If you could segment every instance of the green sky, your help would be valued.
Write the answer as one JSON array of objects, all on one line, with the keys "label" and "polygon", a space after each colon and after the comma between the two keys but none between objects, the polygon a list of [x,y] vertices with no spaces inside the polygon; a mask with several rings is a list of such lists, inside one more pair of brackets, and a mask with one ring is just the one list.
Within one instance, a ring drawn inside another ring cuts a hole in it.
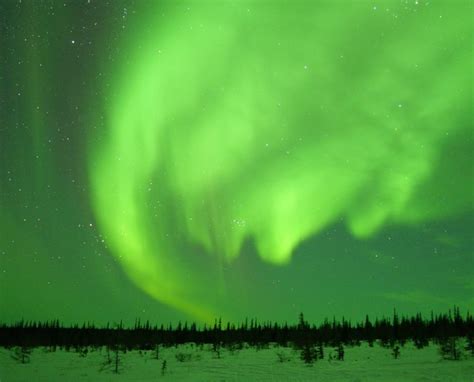
[{"label": "green sky", "polygon": [[11,1],[0,4],[0,321],[58,318],[67,322],[133,320],[137,316],[157,322],[224,319],[243,320],[246,316],[292,322],[302,310],[311,321],[341,315],[352,319],[391,313],[394,307],[403,313],[441,311],[458,304],[463,310],[474,309],[473,174],[473,47],[472,3],[468,1],[153,1]]}]

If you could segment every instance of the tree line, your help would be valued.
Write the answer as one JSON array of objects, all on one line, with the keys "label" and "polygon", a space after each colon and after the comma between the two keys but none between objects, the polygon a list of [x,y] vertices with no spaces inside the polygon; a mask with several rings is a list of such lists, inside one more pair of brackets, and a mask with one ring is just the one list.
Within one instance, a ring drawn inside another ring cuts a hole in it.
[{"label": "tree line", "polygon": [[318,325],[308,323],[301,312],[297,324],[262,322],[252,318],[237,325],[230,323],[223,324],[221,319],[216,319],[213,325],[199,326],[195,323],[179,322],[175,325],[151,325],[149,321],[141,322],[138,318],[133,326],[125,327],[122,322],[117,324],[98,327],[90,323],[79,325],[64,326],[57,320],[46,322],[21,321],[10,325],[0,323],[0,346],[7,348],[16,347],[28,348],[37,347],[59,347],[64,349],[106,346],[110,348],[119,347],[129,349],[154,349],[158,346],[173,346],[187,343],[208,344],[218,347],[230,347],[245,343],[251,346],[264,347],[272,343],[282,346],[294,346],[316,354],[323,346],[360,345],[361,341],[366,341],[371,347],[376,340],[383,346],[395,348],[395,344],[403,345],[408,341],[412,341],[418,349],[427,346],[430,341],[440,345],[448,343],[454,338],[465,337],[474,354],[473,338],[474,334],[474,318],[469,312],[463,317],[458,307],[444,314],[431,314],[429,318],[425,318],[419,313],[413,316],[399,316],[395,310],[391,318],[382,318],[371,321],[368,316],[362,322],[354,323],[348,320],[327,319]]}]

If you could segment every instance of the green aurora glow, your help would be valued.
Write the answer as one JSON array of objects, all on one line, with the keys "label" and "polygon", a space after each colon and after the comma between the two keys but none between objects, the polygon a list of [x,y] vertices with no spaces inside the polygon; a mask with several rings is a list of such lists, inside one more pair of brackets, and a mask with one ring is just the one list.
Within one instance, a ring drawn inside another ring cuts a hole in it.
[{"label": "green aurora glow", "polygon": [[[30,131],[11,147],[3,137],[1,149],[10,154],[2,168],[2,214],[14,216],[25,199],[9,185],[12,168],[30,166],[17,145],[28,136],[27,148],[44,158],[31,170],[37,181],[23,169],[34,199],[63,206],[63,212],[47,223],[50,230],[57,230],[57,243],[34,244],[39,236],[31,226],[27,242],[18,243],[26,232],[2,219],[0,244],[19,257],[23,251],[60,254],[70,242],[80,243],[61,227],[60,215],[73,225],[77,220],[96,219],[94,251],[106,242],[106,252],[117,259],[127,276],[150,297],[193,318],[210,321],[218,315],[236,320],[254,312],[272,319],[291,317],[294,309],[278,308],[273,318],[271,305],[258,309],[263,300],[292,304],[287,288],[244,293],[247,284],[256,289],[267,276],[249,275],[254,269],[271,275],[289,273],[296,284],[303,281],[310,291],[301,294],[307,300],[323,278],[318,274],[290,271],[298,250],[311,267],[324,259],[344,258],[337,275],[351,280],[350,268],[362,264],[365,279],[384,271],[391,259],[377,243],[391,229],[398,238],[396,249],[387,244],[388,252],[405,252],[427,266],[426,277],[441,280],[445,260],[421,258],[408,238],[426,238],[431,252],[446,226],[454,227],[456,257],[449,266],[462,269],[455,282],[464,286],[440,297],[416,283],[407,269],[406,283],[413,284],[401,293],[379,281],[380,313],[395,300],[432,303],[437,308],[459,303],[473,307],[471,278],[474,274],[471,239],[473,198],[472,71],[472,5],[468,2],[381,1],[342,2],[141,2],[126,9],[127,28],[120,30],[118,21],[107,30],[93,32],[103,38],[103,51],[93,48],[74,65],[89,62],[106,74],[88,88],[77,81],[66,87],[66,110],[60,108],[55,84],[44,91],[44,85],[60,82],[54,71],[72,76],[66,64],[53,59],[43,75],[38,73],[38,63],[46,64],[50,47],[37,45],[24,72],[30,81],[23,91],[30,100],[13,113],[2,111],[1,120],[13,140],[16,119],[27,118]],[[75,133],[80,149],[72,153],[58,147],[48,148],[43,144],[54,132],[52,121],[68,113],[81,130]],[[332,299],[339,307],[297,305],[314,315],[344,312],[343,305],[355,316],[362,314],[346,300],[367,297],[366,281],[358,281],[358,292],[339,286]],[[70,195],[60,179],[57,164],[65,157],[85,190],[82,199],[88,213],[75,206],[76,189]],[[350,260],[320,239],[331,230],[355,252]],[[84,4],[69,12],[69,23],[78,12],[90,26],[95,13]],[[244,253],[257,254],[261,260],[255,268],[242,266]],[[13,82],[3,73],[2,95],[13,94]],[[56,183],[63,198],[53,202],[47,184]],[[4,260],[4,267],[14,271],[18,265]],[[428,239],[422,232],[428,228],[437,233]],[[45,116],[33,108],[56,110]],[[10,236],[18,236],[17,245],[11,245]],[[126,2],[112,5],[121,11]],[[81,78],[92,78],[85,68]],[[21,46],[11,38],[8,46]],[[100,97],[85,97],[95,91]],[[370,300],[360,306],[371,307]]]}]

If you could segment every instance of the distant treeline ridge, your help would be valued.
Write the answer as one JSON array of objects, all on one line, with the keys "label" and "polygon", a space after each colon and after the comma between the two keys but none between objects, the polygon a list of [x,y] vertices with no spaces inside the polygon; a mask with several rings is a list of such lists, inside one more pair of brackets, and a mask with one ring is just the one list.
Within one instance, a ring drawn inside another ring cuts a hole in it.
[{"label": "distant treeline ridge", "polygon": [[307,343],[329,345],[343,344],[350,345],[366,341],[370,344],[376,341],[389,345],[395,342],[403,344],[407,341],[413,341],[417,347],[424,347],[431,341],[440,342],[452,337],[465,337],[472,340],[474,333],[474,318],[469,312],[463,317],[460,313],[459,308],[455,308],[444,314],[431,314],[430,318],[423,318],[420,313],[410,317],[404,316],[400,317],[395,310],[391,318],[376,319],[372,322],[368,317],[362,322],[353,324],[350,320],[325,320],[319,325],[309,324],[301,313],[297,324],[262,322],[252,319],[237,325],[230,323],[223,324],[220,319],[216,319],[214,325],[200,327],[195,323],[179,322],[176,326],[151,325],[149,321],[143,322],[137,319],[133,327],[126,327],[121,323],[100,327],[90,324],[64,326],[57,320],[46,322],[21,321],[12,325],[0,324],[0,346],[7,347],[19,346],[28,347],[48,346],[71,347],[98,346],[123,346],[129,349],[153,349],[156,345],[171,346],[186,343],[225,345],[239,343],[254,345],[274,343],[282,345]]}]

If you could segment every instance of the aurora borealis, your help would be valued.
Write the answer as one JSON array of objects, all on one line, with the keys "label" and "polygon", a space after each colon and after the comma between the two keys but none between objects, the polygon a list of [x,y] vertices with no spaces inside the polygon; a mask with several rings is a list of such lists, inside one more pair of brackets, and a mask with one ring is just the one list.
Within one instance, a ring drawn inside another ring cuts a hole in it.
[{"label": "aurora borealis", "polygon": [[456,304],[465,309],[474,308],[473,216],[472,5],[469,1],[418,1],[301,1],[148,2],[144,1],[4,2],[0,7],[0,215],[0,320],[59,318],[68,321],[150,318],[154,321],[185,319],[209,321],[218,316],[239,321],[248,316],[274,320],[294,320],[301,310],[312,320],[340,314],[358,319],[368,314],[390,314],[394,307],[405,312],[446,309]]}]

